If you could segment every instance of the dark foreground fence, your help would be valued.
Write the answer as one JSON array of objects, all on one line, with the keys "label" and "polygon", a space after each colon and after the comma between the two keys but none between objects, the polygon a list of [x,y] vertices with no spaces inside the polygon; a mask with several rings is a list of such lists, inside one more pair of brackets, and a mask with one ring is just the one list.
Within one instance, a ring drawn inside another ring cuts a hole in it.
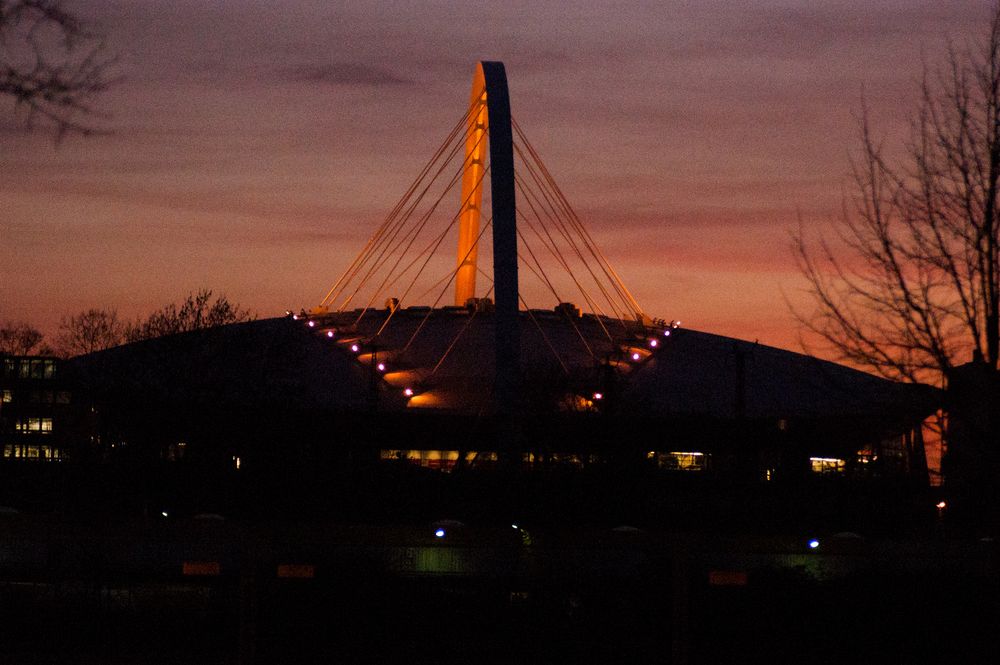
[{"label": "dark foreground fence", "polygon": [[996,622],[1000,615],[996,543],[977,541],[868,541],[848,533],[829,538],[697,536],[618,529],[531,530],[517,524],[475,529],[451,522],[411,527],[317,525],[244,525],[215,520],[89,526],[16,516],[0,522],[0,662],[7,663],[529,663],[904,662],[1000,662]]}]

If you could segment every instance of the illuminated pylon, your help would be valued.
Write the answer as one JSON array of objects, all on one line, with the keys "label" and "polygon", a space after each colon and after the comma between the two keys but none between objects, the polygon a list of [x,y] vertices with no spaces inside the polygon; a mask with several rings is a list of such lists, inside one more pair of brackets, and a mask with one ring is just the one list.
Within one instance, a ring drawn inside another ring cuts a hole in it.
[{"label": "illuminated pylon", "polygon": [[514,410],[520,361],[520,344],[516,218],[513,143],[509,95],[504,65],[499,62],[482,61],[477,63],[472,86],[471,105],[473,109],[467,128],[466,145],[466,168],[463,178],[462,202],[467,202],[461,213],[460,222],[455,303],[460,306],[475,296],[476,260],[475,244],[479,234],[485,151],[482,144],[489,142],[495,310],[496,377],[495,396],[499,413],[509,413]]}]

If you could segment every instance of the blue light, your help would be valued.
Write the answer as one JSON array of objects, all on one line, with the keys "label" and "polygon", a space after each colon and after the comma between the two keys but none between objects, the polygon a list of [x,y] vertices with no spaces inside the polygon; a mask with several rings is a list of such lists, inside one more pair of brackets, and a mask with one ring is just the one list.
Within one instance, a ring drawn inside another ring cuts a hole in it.
[{"label": "blue light", "polygon": [[818,540],[814,539],[808,542],[808,545],[810,549],[816,549],[818,548],[820,544]]},{"label": "blue light", "polygon": [[434,533],[435,537],[441,538],[445,537],[446,533],[444,529],[443,529],[438,528]]}]

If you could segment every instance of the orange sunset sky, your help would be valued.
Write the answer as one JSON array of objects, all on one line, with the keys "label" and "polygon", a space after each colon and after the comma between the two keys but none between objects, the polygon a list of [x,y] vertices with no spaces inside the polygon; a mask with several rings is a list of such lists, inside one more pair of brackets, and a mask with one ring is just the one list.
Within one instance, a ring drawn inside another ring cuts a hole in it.
[{"label": "orange sunset sky", "polygon": [[107,135],[54,142],[50,133],[23,134],[9,102],[0,115],[0,321],[25,320],[54,336],[60,318],[96,305],[132,319],[205,286],[267,317],[318,303],[465,109],[474,63],[481,58],[505,61],[514,113],[597,241],[647,312],[694,328],[798,350],[798,330],[784,301],[804,302],[788,239],[799,214],[809,232],[819,232],[839,214],[862,95],[890,145],[901,139],[923,62],[940,63],[948,37],[957,45],[984,34],[991,6],[983,1],[766,0],[623,3],[583,2],[337,2],[298,0],[70,1],[66,4],[105,33],[122,79],[101,101]]}]

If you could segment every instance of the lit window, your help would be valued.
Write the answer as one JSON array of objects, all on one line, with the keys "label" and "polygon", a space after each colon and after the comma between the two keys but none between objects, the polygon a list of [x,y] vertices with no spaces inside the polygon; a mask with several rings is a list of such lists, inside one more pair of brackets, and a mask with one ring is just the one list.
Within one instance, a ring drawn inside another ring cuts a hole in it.
[{"label": "lit window", "polygon": [[[402,461],[416,466],[448,472],[454,469],[458,462],[461,453],[456,450],[416,450],[382,449],[379,456],[382,461]],[[496,463],[498,459],[497,452],[475,451],[465,451],[463,460],[468,464],[475,466],[480,465],[491,465]]]},{"label": "lit window", "polygon": [[533,452],[522,453],[522,462],[527,466],[542,465],[555,466],[574,469],[582,469],[588,465],[602,464],[606,461],[603,456],[596,454],[584,454],[557,452],[543,453],[537,454]]},{"label": "lit window", "polygon": [[8,403],[12,402],[13,396],[13,391],[8,389],[4,389],[0,395],[0,400],[3,403]]},{"label": "lit window", "polygon": [[15,421],[15,431],[24,434],[48,434],[52,432],[53,426],[52,418],[41,418],[34,417]]},{"label": "lit window", "polygon": [[550,453],[548,461],[553,464],[566,467],[577,468],[583,468],[584,465],[583,456],[571,453]]},{"label": "lit window", "polygon": [[845,469],[846,464],[845,460],[837,458],[830,458],[810,457],[811,471],[815,473],[823,474],[836,473],[842,473]]},{"label": "lit window", "polygon": [[647,459],[655,460],[658,468],[674,471],[703,471],[707,469],[709,464],[710,455],[700,452],[687,451],[677,452],[663,452],[651,451],[647,453]]}]

